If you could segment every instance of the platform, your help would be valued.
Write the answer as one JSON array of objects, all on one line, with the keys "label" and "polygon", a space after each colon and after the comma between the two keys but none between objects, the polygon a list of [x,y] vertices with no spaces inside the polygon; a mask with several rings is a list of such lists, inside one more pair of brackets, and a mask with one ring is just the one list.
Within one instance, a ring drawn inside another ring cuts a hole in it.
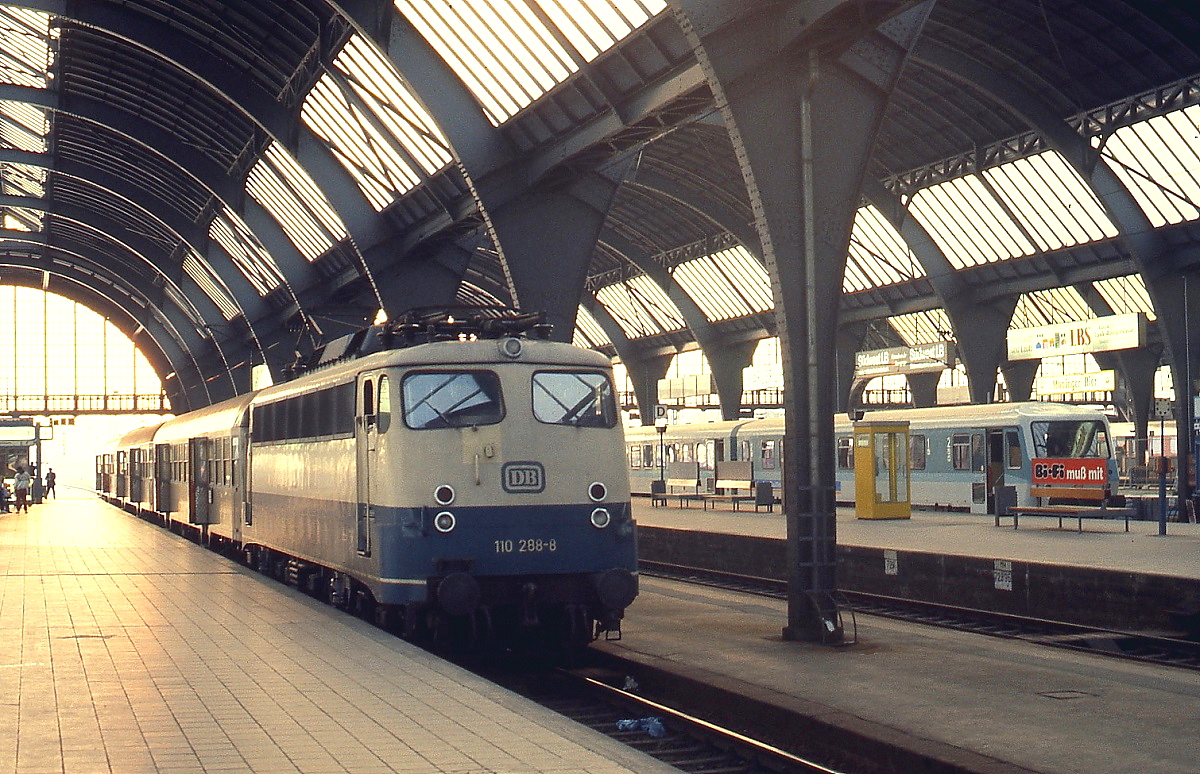
[{"label": "platform", "polygon": [[60,499],[32,507],[28,514],[0,514],[0,697],[0,771],[17,772],[493,772],[666,772],[674,769],[449,664],[392,636],[106,504],[89,494],[62,490]]},{"label": "platform", "polygon": [[[994,516],[956,512],[914,510],[911,520],[859,520],[851,507],[837,509],[837,538],[839,545],[927,552],[936,554],[1007,559],[1019,561],[1166,575],[1181,578],[1200,579],[1200,523],[1168,523],[1166,536],[1158,536],[1158,522],[1130,520],[1128,533],[1123,519],[1088,519],[1080,533],[1071,524],[1069,529],[1058,529],[1056,519],[1023,519],[1019,531],[1009,525],[995,527]],[[735,511],[731,508],[704,511],[670,506],[652,507],[648,498],[635,498],[633,512],[638,525],[784,539],[787,529],[782,513]]]},{"label": "platform", "polygon": [[[869,617],[858,618],[858,645],[841,647],[782,641],[781,631],[786,621],[785,602],[643,577],[641,595],[626,615],[623,641],[597,644],[598,648],[702,682],[713,706],[748,717],[742,702],[717,700],[715,691],[728,691],[807,715],[828,728],[821,737],[845,734],[899,745],[941,765],[921,768],[925,771],[959,770],[997,774],[1044,772],[1050,774],[1175,774],[1200,770],[1200,736],[1196,732],[1200,699],[1200,673],[1176,668],[1147,665],[1019,642]],[[815,733],[802,727],[793,734]]]}]

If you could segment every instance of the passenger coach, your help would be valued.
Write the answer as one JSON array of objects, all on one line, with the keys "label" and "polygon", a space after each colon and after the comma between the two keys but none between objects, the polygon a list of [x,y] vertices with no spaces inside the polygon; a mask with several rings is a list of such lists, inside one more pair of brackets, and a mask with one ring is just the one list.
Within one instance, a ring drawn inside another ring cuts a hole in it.
[{"label": "passenger coach", "polygon": [[[1108,420],[1104,414],[1093,409],[1046,402],[1028,402],[893,410],[867,411],[866,420],[910,422],[909,460],[912,504],[968,510],[978,513],[994,513],[999,488],[1014,487],[1017,505],[1035,505],[1033,460],[1050,458],[1094,462],[1103,467],[1103,479],[1096,485],[1110,495],[1117,493],[1118,480]],[[771,481],[777,494],[781,491],[783,443],[783,418],[670,425],[661,439],[654,427],[627,429],[627,460],[633,492],[649,495],[651,484],[673,461],[696,462],[701,490],[718,485],[714,478],[716,463],[728,460],[750,460],[755,481]],[[855,494],[852,423],[844,416],[835,417],[838,502],[853,503]],[[660,439],[665,457],[660,467]]]}]

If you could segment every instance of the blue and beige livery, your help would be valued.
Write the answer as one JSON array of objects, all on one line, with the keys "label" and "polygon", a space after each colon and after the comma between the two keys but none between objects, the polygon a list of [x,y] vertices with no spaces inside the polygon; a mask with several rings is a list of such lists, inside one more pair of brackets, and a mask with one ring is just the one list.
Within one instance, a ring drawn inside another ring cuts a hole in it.
[{"label": "blue and beige livery", "polygon": [[97,488],[113,501],[236,554],[254,567],[415,635],[420,630],[505,640],[531,633],[580,646],[599,635],[618,636],[623,612],[637,594],[636,545],[619,419],[609,361],[598,353],[526,335],[517,323],[474,325],[440,318],[440,323],[372,328],[335,347],[339,354],[295,379],[128,434],[97,460]]}]

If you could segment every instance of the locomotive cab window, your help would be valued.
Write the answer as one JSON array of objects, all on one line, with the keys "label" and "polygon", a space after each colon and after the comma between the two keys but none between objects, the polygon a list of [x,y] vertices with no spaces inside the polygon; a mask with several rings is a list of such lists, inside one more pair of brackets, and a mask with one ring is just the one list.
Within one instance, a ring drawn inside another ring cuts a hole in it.
[{"label": "locomotive cab window", "polygon": [[605,374],[593,372],[537,372],[532,378],[534,416],[538,421],[547,424],[581,427],[612,428],[617,424],[618,413],[613,389],[611,383]]},{"label": "locomotive cab window", "polygon": [[408,427],[419,430],[466,427],[496,424],[503,420],[504,412],[499,379],[495,373],[484,371],[409,372],[404,378],[401,385],[404,421]]}]

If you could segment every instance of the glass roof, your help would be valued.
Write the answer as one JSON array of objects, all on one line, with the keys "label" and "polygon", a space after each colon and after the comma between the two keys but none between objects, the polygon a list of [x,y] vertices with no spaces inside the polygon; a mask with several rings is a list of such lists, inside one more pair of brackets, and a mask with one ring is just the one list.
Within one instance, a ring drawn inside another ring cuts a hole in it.
[{"label": "glass roof", "polygon": [[[51,59],[49,15],[43,12],[0,6],[0,83],[45,89],[49,81],[48,70]],[[44,154],[47,149],[46,137],[49,129],[47,111],[28,104],[0,100],[0,147]],[[0,193],[29,196],[40,198],[44,193],[45,172],[22,165],[2,164],[0,168]],[[41,230],[44,216],[38,211],[0,208],[4,215],[4,227],[22,230]]]},{"label": "glass roof", "polygon": [[312,261],[330,249],[334,244],[347,236],[347,230],[311,177],[303,170],[290,154],[274,142],[252,169],[247,182],[246,191],[277,220],[288,237],[306,259]]},{"label": "glass roof", "polygon": [[944,309],[938,309],[892,317],[889,321],[892,326],[908,346],[931,343],[953,339],[953,327]]},{"label": "glass roof", "polygon": [[1187,108],[1121,128],[1108,138],[1101,151],[1103,157],[1130,190],[1155,228],[1200,218],[1200,105]]},{"label": "glass roof", "polygon": [[731,319],[773,309],[769,275],[766,270],[743,246],[736,247],[676,265],[672,273],[673,279],[698,305],[708,320]]},{"label": "glass roof", "polygon": [[682,329],[686,327],[682,316],[662,289],[649,277],[641,275],[622,282],[606,286],[597,292],[597,299],[605,306],[629,339],[656,335],[668,331]]},{"label": "glass roof", "polygon": [[488,0],[452,3],[441,0],[395,0],[395,6],[442,56],[477,99],[492,122],[497,126],[598,56],[666,7],[665,0]]},{"label": "glass roof", "polygon": [[[190,252],[183,260],[182,267],[184,271],[218,307],[227,321],[232,320],[239,315],[239,309],[209,266],[194,253]],[[165,289],[182,309],[191,308],[184,299],[175,298],[173,287],[168,284]]]},{"label": "glass roof", "polygon": [[596,348],[610,344],[610,340],[594,317],[582,306],[577,311],[576,326],[573,336],[573,343],[577,346],[588,348]]},{"label": "glass roof", "polygon": [[869,205],[858,209],[854,222],[843,284],[843,292],[856,292],[926,276],[923,268],[902,237],[875,207]]},{"label": "glass roof", "polygon": [[1019,298],[1009,327],[1014,330],[1090,319],[1096,316],[1074,288],[1067,286],[1025,294]]},{"label": "glass roof", "polygon": [[283,284],[283,277],[273,259],[257,240],[241,218],[226,208],[213,219],[210,229],[210,237],[220,244],[255,288],[259,295],[263,296]]},{"label": "glass roof", "polygon": [[324,75],[310,93],[302,110],[302,118],[331,148],[362,190],[376,210],[380,211],[452,160],[446,140],[390,64],[371,44],[356,35],[351,38],[335,60],[332,71]]},{"label": "glass roof", "polygon": [[1095,287],[1112,309],[1114,314],[1121,314],[1139,312],[1145,312],[1151,321],[1157,318],[1143,280],[1140,274],[1135,274],[1096,282]]}]

